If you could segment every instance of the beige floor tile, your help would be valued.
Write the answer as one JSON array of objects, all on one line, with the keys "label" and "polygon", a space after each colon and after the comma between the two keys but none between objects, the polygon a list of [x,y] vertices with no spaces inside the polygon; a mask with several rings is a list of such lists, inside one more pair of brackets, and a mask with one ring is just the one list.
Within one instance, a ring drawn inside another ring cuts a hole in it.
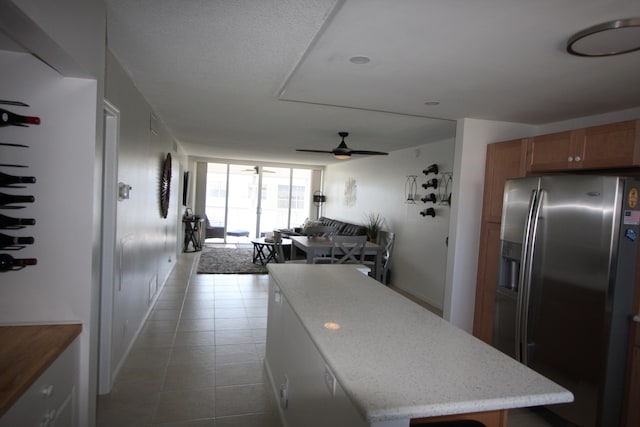
[{"label": "beige floor tile", "polygon": [[242,298],[230,298],[226,299],[216,298],[214,302],[214,306],[216,309],[223,308],[243,308],[245,307],[244,302]]},{"label": "beige floor tile", "polygon": [[197,365],[203,367],[213,367],[216,356],[216,346],[186,346],[184,347],[174,347],[169,360],[169,366],[182,365]]},{"label": "beige floor tile", "polygon": [[266,387],[262,384],[253,384],[251,385],[229,386],[216,387],[215,392],[215,411],[217,417],[259,413],[265,412],[269,410],[269,402],[266,392]]},{"label": "beige floor tile", "polygon": [[120,371],[112,389],[119,392],[126,391],[133,391],[137,390],[141,392],[152,391],[161,391],[166,367],[161,368],[152,366],[148,366],[146,367],[137,367],[133,368],[123,367]]},{"label": "beige floor tile", "polygon": [[263,307],[245,307],[246,315],[249,317],[266,317],[268,314],[268,310],[266,302]]},{"label": "beige floor tile", "polygon": [[180,390],[198,388],[207,388],[215,386],[215,375],[213,366],[207,367],[197,364],[179,365],[171,365],[167,368],[163,386],[163,392],[176,390]]},{"label": "beige floor tile", "polygon": [[216,308],[215,311],[215,318],[246,318],[247,314],[244,308]]},{"label": "beige floor tile", "polygon": [[177,300],[158,300],[153,308],[158,309],[182,309],[183,299],[181,298]]},{"label": "beige floor tile", "polygon": [[257,362],[260,360],[254,344],[233,344],[229,345],[217,345],[215,348],[215,361],[216,367],[227,364],[251,362]]},{"label": "beige floor tile", "polygon": [[247,363],[230,364],[223,366],[219,366],[216,370],[216,386],[242,385],[263,383],[265,379],[264,376],[264,370],[262,362],[251,362]]},{"label": "beige floor tile", "polygon": [[178,320],[181,314],[181,309],[163,309],[159,310],[155,308],[150,314],[147,321],[168,320]]},{"label": "beige floor tile", "polygon": [[247,307],[265,307],[268,303],[268,299],[266,296],[263,298],[246,298],[242,301],[244,301],[244,306]]},{"label": "beige floor tile", "polygon": [[215,328],[219,331],[223,330],[242,329],[251,329],[251,325],[245,315],[245,317],[239,318],[228,318],[216,319],[216,323]]},{"label": "beige floor tile", "polygon": [[155,349],[152,351],[146,348],[134,347],[128,355],[122,369],[130,369],[149,368],[161,370],[165,369],[169,361],[172,349],[171,347]]},{"label": "beige floor tile", "polygon": [[184,421],[165,423],[153,424],[153,427],[212,427],[216,426],[214,418],[207,418],[209,419],[195,420]]},{"label": "beige floor tile", "polygon": [[254,334],[251,329],[233,329],[229,330],[215,330],[215,344],[217,345],[240,344],[251,343],[255,342]]},{"label": "beige floor tile", "polygon": [[113,392],[107,395],[98,396],[97,405],[98,414],[97,421],[97,427],[111,427],[115,426],[124,427],[136,427],[147,425],[151,420],[157,405],[160,393],[158,392],[147,392],[142,395],[136,390],[125,390],[118,392]]},{"label": "beige floor tile", "polygon": [[183,310],[202,309],[213,309],[215,306],[215,301],[213,300],[187,300],[189,301],[185,301],[183,306],[182,307]]},{"label": "beige floor tile", "polygon": [[266,342],[266,332],[267,334],[266,328],[262,328],[260,329],[252,329],[252,333],[254,338],[254,342],[258,343],[262,343]]},{"label": "beige floor tile", "polygon": [[175,336],[174,347],[197,346],[211,346],[215,345],[215,331],[178,331]]},{"label": "beige floor tile", "polygon": [[215,327],[214,319],[210,318],[203,319],[180,319],[177,329],[179,331],[213,331]]},{"label": "beige floor tile", "polygon": [[267,326],[267,318],[266,316],[264,317],[247,317],[250,327],[253,329],[259,329],[266,328]]},{"label": "beige floor tile", "polygon": [[171,333],[175,332],[178,322],[178,318],[173,319],[153,320],[147,320],[142,330],[142,333],[152,332],[165,333]]},{"label": "beige floor tile", "polygon": [[254,427],[258,426],[263,427],[280,427],[281,425],[278,420],[276,415],[272,413],[265,413],[263,414],[255,414],[235,416],[221,417],[216,418],[214,425],[216,427]]},{"label": "beige floor tile", "polygon": [[149,331],[143,331],[138,337],[133,347],[137,349],[146,348],[166,348],[172,346],[175,333],[171,332],[159,332],[151,330]]},{"label": "beige floor tile", "polygon": [[214,401],[214,387],[210,388],[167,391],[160,393],[158,406],[152,420],[154,424],[194,420],[200,420],[208,418],[213,418],[215,414]]}]

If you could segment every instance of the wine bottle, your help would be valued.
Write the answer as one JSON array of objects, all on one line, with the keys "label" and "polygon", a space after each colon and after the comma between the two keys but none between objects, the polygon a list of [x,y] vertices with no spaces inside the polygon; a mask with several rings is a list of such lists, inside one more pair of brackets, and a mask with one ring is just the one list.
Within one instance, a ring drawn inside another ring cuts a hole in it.
[{"label": "wine bottle", "polygon": [[436,196],[434,193],[431,193],[425,196],[426,197],[421,198],[421,201],[425,203],[430,202],[434,203],[437,201]]},{"label": "wine bottle", "polygon": [[37,264],[37,259],[33,258],[15,258],[7,254],[0,254],[0,272],[3,272],[23,269],[24,267]]},{"label": "wine bottle", "polygon": [[28,225],[35,225],[36,221],[32,218],[15,218],[0,214],[0,229],[18,229],[23,228]]},{"label": "wine bottle", "polygon": [[0,109],[0,127],[8,126],[12,125],[19,126],[24,126],[28,124],[39,125],[40,123],[40,118],[32,116],[25,116],[14,113],[4,109]]},{"label": "wine bottle", "polygon": [[34,243],[34,237],[22,237],[12,236],[0,233],[0,248],[5,248],[18,246],[32,244]]},{"label": "wine bottle", "polygon": [[28,195],[17,195],[2,193],[0,193],[0,206],[4,206],[6,205],[18,203],[33,203],[35,200],[34,196]]},{"label": "wine bottle", "polygon": [[29,176],[22,176],[12,175],[0,172],[0,187],[5,187],[9,186],[13,184],[24,183],[35,183],[37,178]]}]

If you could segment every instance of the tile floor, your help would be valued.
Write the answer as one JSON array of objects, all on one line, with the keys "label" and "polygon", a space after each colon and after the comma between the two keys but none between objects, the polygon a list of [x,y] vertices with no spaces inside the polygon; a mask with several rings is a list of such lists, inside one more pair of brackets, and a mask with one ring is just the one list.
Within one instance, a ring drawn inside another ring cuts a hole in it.
[{"label": "tile floor", "polygon": [[267,381],[263,372],[266,330],[268,275],[198,275],[192,272],[192,264],[198,254],[182,254],[146,323],[117,377],[111,393],[98,398],[97,426],[102,427],[177,426],[278,426],[267,392]]},{"label": "tile floor", "polygon": [[[268,275],[198,275],[192,270],[199,254],[180,254],[173,271],[145,325],[119,373],[111,393],[98,398],[97,427],[131,427],[164,426],[168,427],[243,426],[275,427],[280,425],[270,399],[268,384],[263,368],[266,334]],[[535,414],[525,410],[510,411],[508,427],[544,427],[550,426]]]}]

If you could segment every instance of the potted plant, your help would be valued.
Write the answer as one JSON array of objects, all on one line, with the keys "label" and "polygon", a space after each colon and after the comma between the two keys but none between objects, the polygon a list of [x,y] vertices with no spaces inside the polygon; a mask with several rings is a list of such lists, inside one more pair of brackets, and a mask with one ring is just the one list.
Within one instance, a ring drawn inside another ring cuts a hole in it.
[{"label": "potted plant", "polygon": [[365,224],[368,240],[375,243],[377,239],[379,231],[381,230],[384,219],[379,213],[370,212],[366,215],[366,219]]}]

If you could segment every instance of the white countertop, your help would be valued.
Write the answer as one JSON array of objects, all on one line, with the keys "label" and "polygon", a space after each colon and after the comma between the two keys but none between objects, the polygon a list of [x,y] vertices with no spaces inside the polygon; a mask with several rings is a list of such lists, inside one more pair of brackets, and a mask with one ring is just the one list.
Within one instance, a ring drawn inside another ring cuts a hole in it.
[{"label": "white countertop", "polygon": [[[347,265],[269,264],[268,270],[339,382],[363,416],[369,422],[485,411],[569,402],[574,399],[570,392],[376,281]],[[323,325],[327,322],[340,323],[340,330],[328,330]]]}]

